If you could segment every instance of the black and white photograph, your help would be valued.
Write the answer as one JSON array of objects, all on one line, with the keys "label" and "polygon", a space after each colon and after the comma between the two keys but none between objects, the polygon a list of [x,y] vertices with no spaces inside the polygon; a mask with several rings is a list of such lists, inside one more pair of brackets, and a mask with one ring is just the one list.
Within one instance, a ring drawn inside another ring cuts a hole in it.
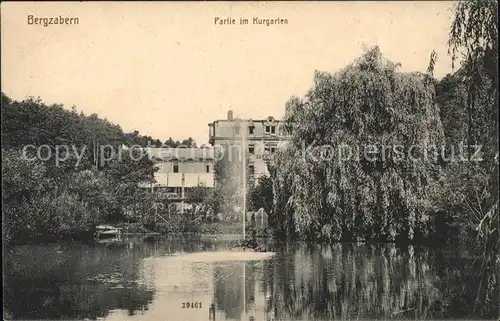
[{"label": "black and white photograph", "polygon": [[496,0],[445,1],[117,1],[1,2],[1,104],[3,320],[197,321],[456,320],[500,320],[498,52],[498,4]]}]

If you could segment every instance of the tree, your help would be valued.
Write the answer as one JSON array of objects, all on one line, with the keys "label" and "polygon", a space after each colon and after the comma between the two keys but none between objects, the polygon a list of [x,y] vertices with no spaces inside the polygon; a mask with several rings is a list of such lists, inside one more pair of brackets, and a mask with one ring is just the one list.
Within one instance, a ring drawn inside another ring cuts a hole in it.
[{"label": "tree", "polygon": [[202,204],[206,202],[211,196],[211,188],[207,187],[203,185],[200,185],[196,187],[191,189],[188,195],[188,203],[193,204]]},{"label": "tree", "polygon": [[36,217],[36,209],[32,206],[40,199],[43,192],[47,187],[47,181],[43,179],[45,175],[45,169],[42,163],[32,161],[28,161],[18,152],[2,150],[2,201],[3,233],[4,241],[8,243],[21,238],[36,229],[39,224],[40,217]]},{"label": "tree", "polygon": [[[125,220],[125,210],[132,205],[140,215],[147,216],[154,200],[144,195],[141,184],[154,182],[155,165],[142,149],[118,150],[121,144],[142,146],[153,140],[150,136],[141,136],[138,131],[125,135],[120,127],[100,118],[95,114],[88,116],[64,109],[62,105],[46,105],[40,98],[29,98],[21,102],[13,101],[2,93],[2,178],[4,185],[2,192],[4,223],[7,242],[29,242],[43,240],[56,240],[62,237],[71,237],[81,234],[89,234],[97,223]],[[116,155],[102,164],[93,151],[96,146],[112,146]],[[36,157],[36,148],[42,145],[48,146],[44,153],[51,158],[45,161]],[[58,156],[68,156],[64,161],[57,163],[55,157],[59,147],[68,147]],[[25,157],[20,149],[29,144],[33,145]],[[96,161],[99,166],[95,168]]]},{"label": "tree", "polygon": [[166,147],[170,147],[175,148],[179,146],[177,145],[181,144],[177,141],[174,141],[170,136],[169,139],[165,141],[164,146]]},{"label": "tree", "polygon": [[[455,10],[455,16],[450,30],[449,45],[453,65],[460,54],[462,58],[462,66],[453,77],[460,88],[457,95],[440,103],[441,109],[446,109],[450,105],[455,105],[460,111],[459,115],[449,115],[443,113],[444,123],[456,123],[458,127],[466,128],[466,133],[461,132],[449,131],[449,136],[456,140],[466,137],[468,144],[482,145],[482,161],[470,163],[459,168],[449,169],[455,171],[449,175],[448,184],[461,186],[460,191],[460,199],[456,204],[454,213],[462,214],[462,220],[475,225],[479,230],[479,237],[489,243],[496,243],[493,239],[499,235],[495,232],[498,221],[498,129],[498,24],[498,2],[493,0],[458,1]],[[462,177],[460,182],[454,182],[458,177]],[[463,184],[463,182],[475,182],[475,184]],[[449,90],[443,93],[442,97],[451,91]],[[441,82],[445,88],[445,79]],[[443,202],[448,203],[445,198]]]},{"label": "tree", "polygon": [[[459,231],[465,231],[463,239],[482,252],[483,258],[478,274],[485,276],[478,285],[476,303],[484,303],[491,300],[498,303],[498,281],[500,276],[493,271],[497,270],[500,259],[498,255],[499,220],[498,139],[499,128],[498,119],[498,2],[493,0],[472,0],[458,2],[455,9],[455,16],[450,32],[449,44],[453,65],[458,55],[462,54],[462,66],[454,75],[462,88],[461,97],[441,104],[441,108],[455,104],[465,117],[450,117],[444,114],[444,119],[455,120],[465,128],[468,145],[473,143],[482,147],[481,160],[447,168],[447,176],[442,185],[454,191],[452,199],[446,195],[437,195],[438,201],[445,206],[446,215],[461,227]],[[464,137],[463,133],[451,131],[450,135]],[[486,287],[486,291],[482,291],[482,287]]]},{"label": "tree", "polygon": [[256,211],[262,208],[268,215],[272,215],[273,209],[273,200],[274,196],[273,191],[273,179],[269,176],[264,175],[259,177],[257,185],[251,189],[249,194],[250,204],[250,210]]},{"label": "tree", "polygon": [[180,144],[180,146],[187,147],[191,147],[196,148],[196,144],[194,140],[190,137],[187,139],[183,140]]},{"label": "tree", "polygon": [[241,169],[242,167],[241,156],[237,147],[227,146],[223,151],[219,151],[224,154],[217,156],[217,160],[214,165],[214,178],[215,184],[212,196],[210,199],[210,207],[217,213],[233,213],[236,208],[241,207],[243,198],[241,184],[243,177]]},{"label": "tree", "polygon": [[30,160],[23,157],[22,152],[2,150],[2,181],[4,185],[2,191],[4,238],[7,244],[37,241],[56,240],[63,238],[92,233],[93,226],[103,219],[101,214],[109,196],[103,187],[106,183],[102,176],[92,172],[76,172],[66,181],[55,180],[48,175],[44,163],[38,160]]},{"label": "tree", "polygon": [[[423,156],[432,153],[430,148],[441,142],[443,135],[438,109],[434,103],[434,88],[427,75],[420,73],[401,73],[397,71],[398,64],[385,60],[378,47],[368,49],[362,57],[335,74],[316,72],[314,86],[304,99],[292,98],[286,105],[285,125],[292,134],[292,141],[277,158],[277,172],[275,186],[275,209],[279,226],[284,226],[287,234],[293,231],[303,238],[334,240],[410,240],[424,236],[430,232],[430,196],[426,186],[439,176],[439,168]],[[412,146],[419,147],[413,156],[400,159],[394,151],[393,146],[402,146],[406,151]],[[347,160],[342,152],[340,146],[346,146],[353,155]]]}]

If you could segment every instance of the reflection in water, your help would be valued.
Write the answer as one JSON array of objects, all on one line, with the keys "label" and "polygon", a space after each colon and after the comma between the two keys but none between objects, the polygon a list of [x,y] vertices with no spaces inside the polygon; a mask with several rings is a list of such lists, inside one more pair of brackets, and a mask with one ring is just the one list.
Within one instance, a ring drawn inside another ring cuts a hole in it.
[{"label": "reflection in water", "polygon": [[138,271],[137,264],[147,252],[120,247],[97,247],[75,246],[70,247],[50,246],[23,246],[15,248],[12,253],[4,253],[4,306],[7,313],[5,318],[30,319],[70,319],[95,318],[107,315],[110,309],[125,309],[131,316],[138,311],[145,310],[153,298],[154,290],[148,289],[137,280]]},{"label": "reflection in water", "polygon": [[[340,244],[325,246],[290,245],[275,248],[276,255],[269,260],[253,261],[197,262],[183,259],[183,252],[230,251],[230,243],[216,240],[162,241],[146,244],[139,239],[132,239],[120,246],[104,245],[86,246],[80,245],[64,246],[53,245],[17,247],[5,255],[4,304],[7,319],[60,319],[153,320],[253,320],[411,319],[494,318],[498,316],[498,289],[486,293],[487,286],[481,286],[485,273],[494,273],[494,267],[481,269],[481,273],[473,272],[484,266],[481,261],[462,255],[456,251],[421,249],[410,247],[401,249],[391,245],[371,245]],[[181,308],[185,302],[201,304],[201,308]]]}]

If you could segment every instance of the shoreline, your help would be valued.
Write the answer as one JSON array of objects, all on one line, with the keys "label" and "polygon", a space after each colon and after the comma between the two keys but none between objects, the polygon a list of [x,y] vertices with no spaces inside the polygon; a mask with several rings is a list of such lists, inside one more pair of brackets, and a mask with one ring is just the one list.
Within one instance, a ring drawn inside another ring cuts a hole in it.
[{"label": "shoreline", "polygon": [[[97,244],[114,243],[118,244],[126,241],[130,238],[138,237],[147,242],[180,240],[193,241],[207,240],[222,241],[239,241],[243,240],[242,235],[237,233],[214,233],[192,232],[165,233],[155,232],[123,232],[121,238],[98,240],[94,238],[87,238],[83,239],[75,238],[50,241],[30,242],[14,244],[6,244],[3,250],[20,246],[58,245],[69,244]],[[310,241],[301,239],[289,240],[285,240],[276,238],[271,235],[256,235],[256,241],[271,242],[277,244],[287,244],[291,245],[298,244],[305,244],[309,246],[326,246],[349,245],[363,246],[384,245],[393,245],[397,248],[412,246],[416,248],[445,249],[455,250],[462,249],[469,249],[464,245],[444,244],[430,241],[424,242],[408,242],[386,241],[365,241],[345,240],[326,242],[328,241]],[[247,233],[247,240],[249,235]]]}]

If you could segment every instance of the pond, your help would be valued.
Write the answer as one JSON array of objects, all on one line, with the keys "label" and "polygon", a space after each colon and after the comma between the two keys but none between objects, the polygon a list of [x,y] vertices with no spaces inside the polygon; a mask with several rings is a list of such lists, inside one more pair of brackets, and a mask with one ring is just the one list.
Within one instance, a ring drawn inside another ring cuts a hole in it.
[{"label": "pond", "polygon": [[484,275],[493,271],[483,262],[467,253],[451,249],[432,249],[409,246],[348,244],[320,245],[291,244],[285,245],[265,244],[266,249],[276,254],[241,261],[236,255],[226,260],[214,259],[214,253],[193,260],[192,253],[233,251],[230,240],[207,237],[185,240],[166,240],[144,241],[136,236],[119,243],[87,245],[82,244],[19,246],[4,252],[4,319],[80,319],[157,321],[162,320],[263,320],[434,319],[493,319],[498,316],[498,289],[489,289]]}]

